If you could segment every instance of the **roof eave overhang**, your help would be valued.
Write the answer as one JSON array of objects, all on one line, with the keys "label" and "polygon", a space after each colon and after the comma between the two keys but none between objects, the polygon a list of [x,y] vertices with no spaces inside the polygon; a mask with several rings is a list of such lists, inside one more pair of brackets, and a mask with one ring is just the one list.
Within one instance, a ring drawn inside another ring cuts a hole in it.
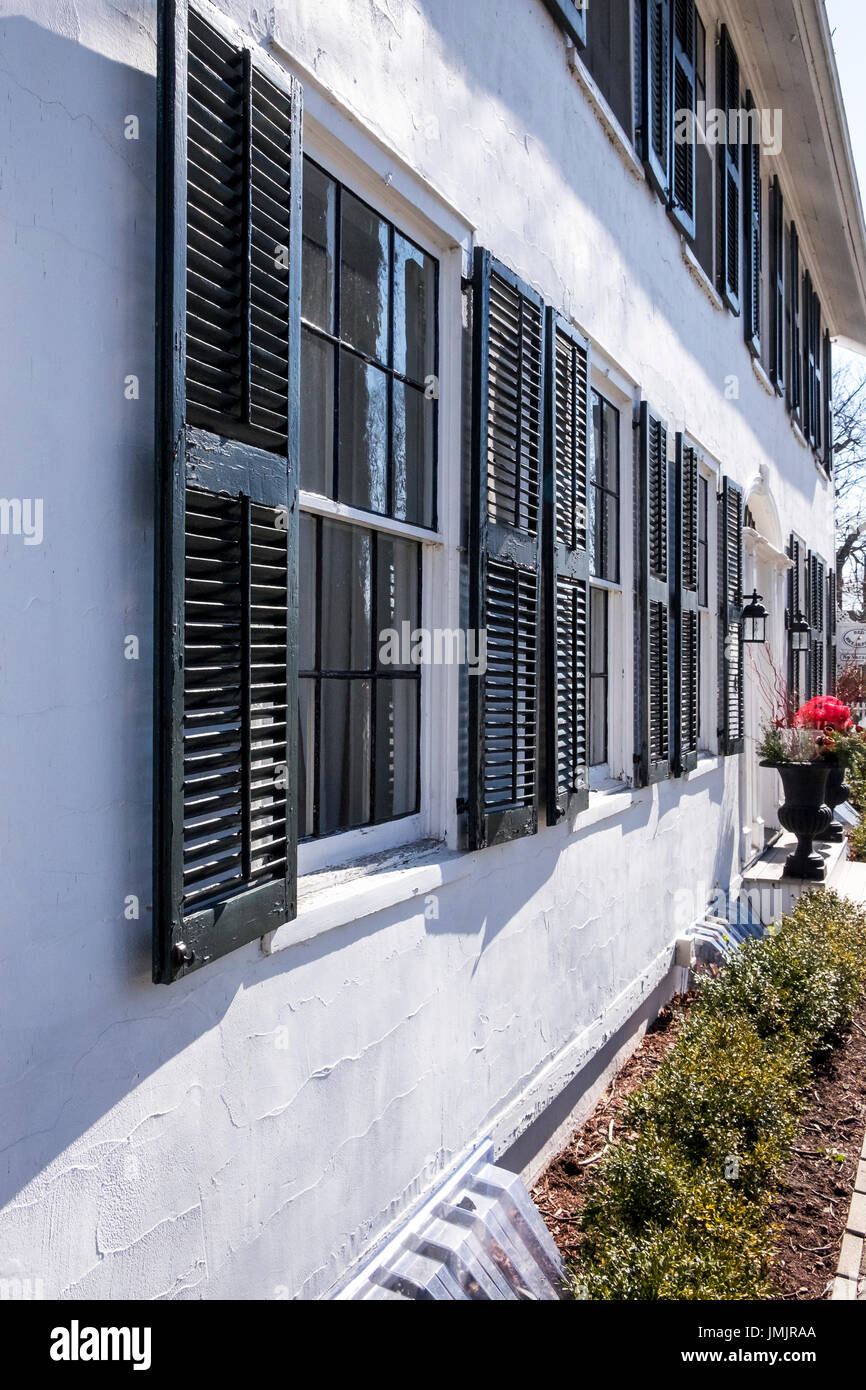
[{"label": "roof eave overhang", "polygon": [[782,110],[782,146],[778,161],[787,205],[796,220],[807,264],[820,291],[826,320],[833,335],[861,351],[866,351],[866,226],[830,29],[823,0],[729,0],[732,28],[746,40],[743,52],[744,84],[752,85],[756,104]]}]

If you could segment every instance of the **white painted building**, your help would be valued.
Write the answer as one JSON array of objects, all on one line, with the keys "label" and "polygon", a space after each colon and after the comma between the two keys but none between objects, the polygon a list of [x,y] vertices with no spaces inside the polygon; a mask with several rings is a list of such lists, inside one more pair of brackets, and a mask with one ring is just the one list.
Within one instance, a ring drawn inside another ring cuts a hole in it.
[{"label": "white painted building", "polygon": [[[755,759],[764,650],[742,647],[737,616],[754,587],[763,597],[774,664],[789,669],[789,619],[801,609],[811,632],[797,674],[803,693],[830,680],[833,487],[827,465],[829,339],[866,343],[866,237],[823,3],[593,0],[583,15],[569,0],[294,0],[263,8],[235,0],[177,6],[133,3],[29,1],[1,19],[0,186],[3,293],[0,735],[5,787],[0,818],[2,876],[0,1278],[39,1280],[46,1297],[318,1298],[332,1292],[487,1135],[505,1164],[532,1174],[675,986],[674,941],[719,892],[732,892],[775,824],[776,780]],[[695,110],[704,136],[748,102],[765,115],[761,144],[672,142],[676,112]],[[443,630],[487,636],[486,675],[446,661]],[[411,643],[383,661],[382,634],[406,623]]]}]

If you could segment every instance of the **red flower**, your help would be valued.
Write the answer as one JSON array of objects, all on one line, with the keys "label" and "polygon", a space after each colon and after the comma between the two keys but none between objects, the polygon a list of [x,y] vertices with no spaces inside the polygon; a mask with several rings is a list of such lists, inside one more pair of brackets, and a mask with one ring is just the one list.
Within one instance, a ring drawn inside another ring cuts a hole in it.
[{"label": "red flower", "polygon": [[834,697],[828,696],[817,696],[805,703],[793,717],[793,724],[798,727],[818,729],[834,729],[845,732],[853,728],[850,708]]}]

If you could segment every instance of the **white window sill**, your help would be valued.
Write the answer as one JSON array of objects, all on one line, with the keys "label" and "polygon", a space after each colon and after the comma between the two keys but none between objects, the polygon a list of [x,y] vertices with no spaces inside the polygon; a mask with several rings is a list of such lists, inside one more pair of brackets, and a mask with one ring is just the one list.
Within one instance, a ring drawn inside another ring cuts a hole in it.
[{"label": "white window sill", "polygon": [[608,778],[589,791],[589,803],[586,809],[578,813],[568,827],[571,833],[576,833],[626,812],[634,805],[644,799],[642,792],[631,787],[624,783]]},{"label": "white window sill", "polygon": [[750,353],[753,370],[756,378],[768,395],[776,400],[778,394],[775,387],[766,372],[760,360]]},{"label": "white window sill", "polygon": [[706,753],[699,753],[697,767],[685,774],[685,780],[691,783],[709,775],[717,771],[722,760],[717,756]]},{"label": "white window sill", "polygon": [[269,955],[414,898],[424,899],[442,886],[467,876],[472,872],[475,854],[448,850],[441,842],[427,841],[354,862],[346,867],[325,869],[304,875],[299,880],[298,913],[296,918],[262,937],[262,950]]},{"label": "white window sill", "polygon": [[569,65],[589,100],[606,133],[629,172],[640,181],[645,181],[645,173],[641,161],[637,158],[630,139],[580,57],[577,48],[570,39],[566,38]]},{"label": "white window sill", "polygon": [[714,308],[720,311],[724,310],[725,305],[685,237],[681,235],[680,240],[683,260],[696,282],[704,292]]}]

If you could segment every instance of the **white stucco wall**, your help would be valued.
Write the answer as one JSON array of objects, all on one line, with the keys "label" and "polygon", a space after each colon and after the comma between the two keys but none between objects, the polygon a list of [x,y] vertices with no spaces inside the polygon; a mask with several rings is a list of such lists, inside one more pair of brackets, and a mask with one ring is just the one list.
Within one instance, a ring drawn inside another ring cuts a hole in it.
[{"label": "white stucco wall", "polygon": [[[253,944],[168,989],[150,984],[153,518],[154,4],[28,3],[1,21],[0,155],[2,496],[44,499],[43,544],[0,536],[0,736],[4,789],[0,805],[0,1068],[0,1274],[41,1278],[49,1297],[318,1296],[470,1145],[494,1127],[504,1140],[531,1117],[548,1075],[568,1077],[572,1046],[633,985],[636,1003],[675,934],[672,905],[676,889],[726,880],[735,856],[737,763],[693,782],[655,788],[620,816],[571,837],[565,827],[473,857],[466,874],[439,890],[439,920],[425,920],[419,902],[396,906],[266,958]],[[477,228],[477,237],[588,331],[676,429],[684,426],[744,485],[766,463],[782,523],[831,555],[830,501],[812,459],[751,370],[739,320],[714,309],[683,264],[677,235],[653,194],[626,170],[566,65],[563,43],[542,5],[519,0],[291,0],[273,16],[281,44]],[[242,27],[260,34],[272,23],[260,10],[225,3]],[[140,140],[124,140],[125,115],[140,115]],[[140,660],[124,660],[126,635],[140,637]],[[740,376],[740,401],[724,399],[725,378]],[[141,899],[138,921],[123,916],[129,894]],[[139,399],[125,399],[124,379],[139,377]]]}]

